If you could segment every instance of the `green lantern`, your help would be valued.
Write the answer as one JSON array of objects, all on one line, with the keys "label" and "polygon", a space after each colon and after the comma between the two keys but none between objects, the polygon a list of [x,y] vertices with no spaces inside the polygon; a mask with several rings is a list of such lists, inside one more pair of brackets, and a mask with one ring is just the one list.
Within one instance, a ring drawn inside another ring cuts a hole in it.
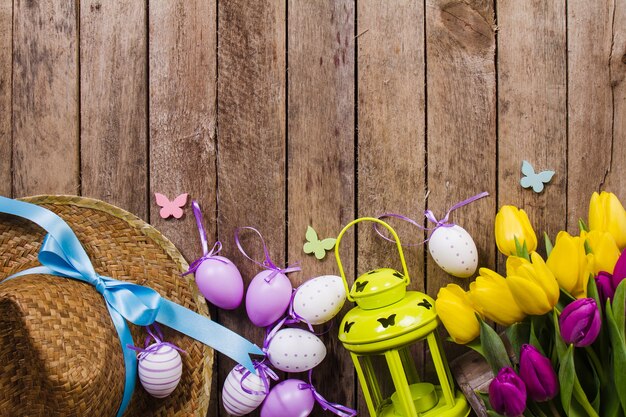
[{"label": "green lantern", "polygon": [[[406,290],[410,279],[400,241],[395,231],[386,223],[379,219],[366,217],[352,221],[341,232],[337,238],[335,250],[336,259],[346,290],[348,300],[356,302],[357,306],[350,310],[342,320],[339,331],[339,339],[351,354],[371,417],[467,417],[471,409],[461,391],[455,390],[451,373],[444,355],[437,329],[439,323],[432,298],[421,292]],[[360,276],[349,290],[339,253],[340,242],[345,232],[354,225],[363,221],[375,222],[387,228],[395,240],[403,269],[402,273],[389,268],[376,269]],[[427,343],[438,380],[437,384],[421,381],[410,350],[411,345],[423,341]],[[394,392],[387,396],[381,380],[389,375]]]}]

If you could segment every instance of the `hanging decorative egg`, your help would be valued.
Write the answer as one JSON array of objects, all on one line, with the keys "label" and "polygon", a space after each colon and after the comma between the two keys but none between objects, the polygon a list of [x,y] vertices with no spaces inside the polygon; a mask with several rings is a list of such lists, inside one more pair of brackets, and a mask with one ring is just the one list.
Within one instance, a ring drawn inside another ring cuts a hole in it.
[{"label": "hanging decorative egg", "polygon": [[322,341],[314,334],[306,330],[295,328],[286,328],[278,331],[270,341],[267,352],[267,356],[272,365],[276,368],[283,371],[293,373],[307,371],[318,365],[326,356],[326,347]]},{"label": "hanging decorative egg", "polygon": [[246,296],[246,310],[249,318],[255,326],[266,327],[274,323],[282,317],[289,305],[293,288],[291,282],[287,276],[283,273],[268,269],[260,272],[254,277],[249,286]]},{"label": "hanging decorative egg", "polygon": [[449,274],[461,278],[468,278],[474,274],[478,265],[478,256],[476,244],[469,233],[459,225],[455,225],[447,227],[439,227],[434,230],[431,235],[428,242],[429,252],[439,267]]},{"label": "hanging decorative egg", "polygon": [[[243,416],[255,410],[263,401],[267,395],[263,381],[257,374],[250,373],[243,379],[247,371],[240,366],[236,366],[228,375],[224,383],[222,394],[222,399],[225,410],[232,416]],[[249,392],[244,390],[244,386]]]},{"label": "hanging decorative egg", "polygon": [[345,289],[341,277],[332,275],[324,275],[309,280],[303,283],[296,291],[293,300],[293,311],[309,323],[315,325],[324,323],[332,319],[341,309],[345,303],[346,295]]},{"label": "hanging decorative egg", "polygon": [[178,351],[169,344],[155,343],[146,349],[146,351],[140,354],[138,358],[138,373],[139,379],[144,389],[151,395],[157,398],[162,398],[166,397],[173,392],[180,381],[182,373],[182,360]]},{"label": "hanging decorative egg", "polygon": [[227,258],[217,255],[203,259],[195,271],[195,280],[200,291],[207,300],[214,305],[220,308],[230,310],[237,308],[241,303],[244,291],[244,286],[242,277],[237,267]]},{"label": "hanging decorative egg", "polygon": [[300,386],[306,385],[305,382],[297,379],[288,379],[278,384],[271,390],[263,404],[260,415],[262,417],[305,417],[309,416],[313,409],[315,404],[315,399],[311,390],[307,388],[301,390]]}]

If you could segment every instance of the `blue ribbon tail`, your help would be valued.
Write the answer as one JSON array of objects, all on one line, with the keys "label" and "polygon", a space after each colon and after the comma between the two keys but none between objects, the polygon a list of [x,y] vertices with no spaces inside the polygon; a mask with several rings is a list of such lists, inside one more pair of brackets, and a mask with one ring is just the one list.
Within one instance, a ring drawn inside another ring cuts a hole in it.
[{"label": "blue ribbon tail", "polygon": [[209,319],[166,299],[162,299],[156,321],[170,327],[211,347],[234,360],[243,366],[251,372],[255,374],[255,369],[250,355],[264,355],[261,349],[257,346],[241,336]]},{"label": "blue ribbon tail", "polygon": [[125,373],[126,373],[124,390],[122,400],[117,413],[115,417],[121,417],[124,413],[130,402],[134,391],[137,375],[137,360],[136,353],[132,350],[127,348],[127,345],[135,345],[129,328],[124,318],[107,303],[107,307],[119,337],[124,358]]}]

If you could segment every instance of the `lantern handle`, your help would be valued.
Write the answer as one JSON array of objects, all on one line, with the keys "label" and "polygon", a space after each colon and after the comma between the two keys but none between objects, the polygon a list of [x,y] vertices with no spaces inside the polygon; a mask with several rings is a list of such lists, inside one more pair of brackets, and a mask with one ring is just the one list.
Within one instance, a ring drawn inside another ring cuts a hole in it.
[{"label": "lantern handle", "polygon": [[396,243],[403,271],[405,284],[408,286],[410,282],[410,278],[403,251],[398,235],[390,225],[380,219],[371,217],[364,217],[354,220],[346,225],[338,235],[335,246],[335,255],[337,263],[343,282],[346,293],[347,299],[352,302],[356,301],[350,296],[350,289],[349,289],[345,273],[340,257],[339,249],[342,238],[346,231],[357,223],[364,221],[369,221],[377,223],[385,227],[392,235]]}]

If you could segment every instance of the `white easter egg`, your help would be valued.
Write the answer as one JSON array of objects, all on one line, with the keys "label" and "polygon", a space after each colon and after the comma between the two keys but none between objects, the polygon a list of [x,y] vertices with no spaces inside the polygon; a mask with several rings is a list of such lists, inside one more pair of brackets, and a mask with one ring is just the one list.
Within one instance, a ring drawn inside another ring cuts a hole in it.
[{"label": "white easter egg", "polygon": [[294,296],[293,303],[293,308],[295,313],[306,320],[311,324],[322,324],[332,319],[341,309],[345,302],[346,296],[345,288],[341,277],[332,275],[324,275],[308,280],[298,287]]},{"label": "white easter egg", "polygon": [[462,278],[466,278],[472,276],[476,271],[478,264],[478,255],[476,246],[474,241],[469,233],[459,225],[455,225],[451,227],[438,227],[431,235],[428,244],[430,254],[438,265],[446,272],[451,275]]},{"label": "white easter egg", "polygon": [[170,346],[166,345],[162,345],[152,352],[147,352],[140,357],[138,361],[138,373],[139,379],[144,389],[151,395],[157,398],[163,398],[172,393],[180,381],[182,373],[182,361],[179,352]]},{"label": "white easter egg", "polygon": [[294,373],[306,371],[315,367],[326,357],[326,347],[322,341],[314,334],[306,330],[295,328],[285,328],[277,332],[270,342],[267,353],[267,357],[274,367],[285,372]]},{"label": "white easter egg", "polygon": [[[251,373],[241,382],[244,375],[247,371],[236,366],[228,375],[224,383],[222,394],[222,399],[225,410],[232,416],[242,416],[253,411],[263,402],[268,393],[263,393],[265,389],[264,383],[258,375]],[[242,388],[244,387],[254,393],[248,393]]]}]

